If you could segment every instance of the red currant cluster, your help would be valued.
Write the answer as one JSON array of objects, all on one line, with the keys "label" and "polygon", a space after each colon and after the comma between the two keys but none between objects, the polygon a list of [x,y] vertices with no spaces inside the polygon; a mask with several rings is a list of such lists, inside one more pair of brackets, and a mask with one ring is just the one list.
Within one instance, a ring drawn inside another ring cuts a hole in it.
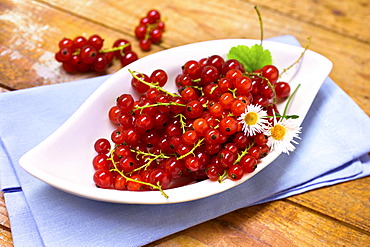
[{"label": "red currant cluster", "polygon": [[131,50],[131,45],[127,40],[121,39],[116,40],[113,45],[114,48],[102,50],[104,40],[98,35],[92,35],[87,39],[82,36],[78,36],[73,39],[63,38],[59,43],[59,50],[55,55],[55,59],[59,62],[61,62],[64,70],[69,73],[82,73],[92,71],[98,72],[100,73],[105,71],[112,63],[114,56],[121,61],[122,67],[138,59],[137,54]]},{"label": "red currant cluster", "polygon": [[278,112],[275,104],[276,98],[286,97],[290,90],[289,84],[278,81],[279,71],[275,66],[269,65],[251,73],[246,73],[243,66],[236,60],[225,60],[220,56],[214,55],[197,61],[193,60],[187,61],[182,67],[182,73],[176,76],[175,82],[178,88],[178,93],[174,94],[162,89],[169,79],[167,73],[160,69],[153,71],[151,75],[130,71],[133,76],[131,86],[142,95],[137,101],[129,94],[123,94],[118,97],[116,103],[109,111],[109,120],[118,127],[111,133],[112,148],[110,141],[105,138],[98,139],[94,146],[97,153],[93,160],[95,170],[94,181],[98,187],[132,191],[143,190],[162,190],[176,186],[176,181],[187,179],[192,182],[206,179],[217,180],[229,179],[238,181],[245,174],[253,172],[261,159],[269,153],[266,136],[261,132],[249,137],[243,131],[243,122],[239,119],[249,104],[261,105],[272,116],[274,111]]},{"label": "red currant cluster", "polygon": [[151,45],[152,43],[156,44],[160,42],[165,28],[165,24],[161,19],[161,17],[159,11],[155,10],[150,10],[145,17],[141,18],[138,25],[135,29],[135,35],[139,41],[139,45],[142,50],[144,51],[148,51],[151,49]]}]

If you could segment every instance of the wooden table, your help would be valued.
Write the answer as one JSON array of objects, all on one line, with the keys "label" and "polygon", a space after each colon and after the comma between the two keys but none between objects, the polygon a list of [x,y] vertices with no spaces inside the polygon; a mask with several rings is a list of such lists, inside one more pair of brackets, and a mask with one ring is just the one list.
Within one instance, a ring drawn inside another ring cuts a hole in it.
[{"label": "wooden table", "polygon": [[[332,0],[315,1],[305,0],[300,1],[286,0],[275,1],[237,0],[183,1],[165,0],[126,1],[108,0],[104,1],[92,0],[88,1],[58,0],[42,1],[0,0],[0,91],[3,92],[57,83],[63,83],[84,78],[99,76],[94,73],[71,75],[64,72],[54,58],[58,43],[64,37],[73,38],[78,35],[100,34],[105,40],[105,44],[109,46],[118,38],[128,39],[140,57],[168,48],[199,41],[228,38],[248,38],[259,39],[260,35],[258,20],[253,7],[258,4],[263,20],[265,38],[290,34],[298,38],[301,44],[305,44],[308,36],[312,36],[312,43],[310,49],[324,55],[335,63],[330,77],[355,100],[366,113],[370,116],[370,34],[368,26],[370,22],[370,2],[366,0],[344,0],[340,2]],[[148,246],[329,246],[370,246],[370,176],[357,180],[319,189],[281,200],[238,210],[157,241]],[[161,44],[153,47],[150,52],[141,52],[133,35],[133,30],[139,19],[151,8],[159,9],[166,20],[167,28]],[[0,207],[0,246],[12,246],[11,229],[4,200],[1,194]],[[119,69],[121,65],[117,62],[107,71],[112,74]]]}]

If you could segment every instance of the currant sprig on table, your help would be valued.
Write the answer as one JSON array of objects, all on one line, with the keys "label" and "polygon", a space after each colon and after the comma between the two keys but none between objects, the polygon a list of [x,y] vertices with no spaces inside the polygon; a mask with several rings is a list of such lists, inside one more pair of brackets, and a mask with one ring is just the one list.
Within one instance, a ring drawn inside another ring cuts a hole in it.
[{"label": "currant sprig on table", "polygon": [[165,29],[165,22],[161,19],[161,15],[159,11],[154,9],[147,12],[146,16],[140,18],[139,24],[136,26],[134,32],[136,37],[139,41],[139,47],[144,51],[148,51],[151,49],[151,45],[160,43],[163,33]]},{"label": "currant sprig on table", "polygon": [[130,42],[124,39],[118,39],[113,43],[112,48],[107,49],[103,49],[104,42],[103,38],[98,35],[92,35],[87,39],[82,36],[78,36],[73,39],[63,38],[59,43],[59,49],[54,58],[59,62],[61,62],[64,70],[69,73],[82,73],[94,71],[100,73],[105,72],[108,67],[112,64],[114,58],[118,59],[123,67],[137,60],[138,58],[137,54],[133,51]]}]

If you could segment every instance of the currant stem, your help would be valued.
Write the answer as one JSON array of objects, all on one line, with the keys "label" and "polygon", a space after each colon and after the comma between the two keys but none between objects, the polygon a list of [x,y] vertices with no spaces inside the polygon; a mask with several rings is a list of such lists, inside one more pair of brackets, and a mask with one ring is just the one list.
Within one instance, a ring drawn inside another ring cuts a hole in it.
[{"label": "currant stem", "polygon": [[150,166],[152,162],[159,158],[163,157],[162,156],[160,153],[159,155],[157,155],[152,158],[148,159],[148,162],[147,162],[143,165],[135,169],[131,172],[129,173],[133,174],[131,173],[138,171],[142,169],[146,170],[146,168]]},{"label": "currant stem", "polygon": [[230,91],[232,94],[234,99],[236,99],[237,98],[236,93],[237,88],[236,90],[236,88],[232,89],[229,88],[228,91]]},{"label": "currant stem", "polygon": [[171,93],[167,91],[161,87],[157,85],[150,83],[149,83],[138,77],[135,73],[138,73],[134,71],[133,71],[129,69],[130,70],[128,70],[131,75],[136,79],[146,85],[152,88],[154,88],[167,94],[173,97],[179,96],[178,95]]},{"label": "currant stem", "polygon": [[174,117],[178,117],[181,119],[179,120],[180,122],[183,133],[187,132],[186,131],[185,127],[186,128],[187,127],[185,121],[183,120],[187,118],[182,114],[180,114],[182,113],[178,114]]},{"label": "currant stem", "polygon": [[249,149],[254,145],[254,142],[252,142],[247,148],[240,153],[238,153],[238,157],[235,161],[234,164],[240,163],[239,162],[244,155],[248,154]]},{"label": "currant stem", "polygon": [[204,140],[204,138],[199,140],[198,141],[189,152],[177,158],[178,160],[181,159],[185,158],[186,157],[191,154],[194,154],[195,149],[201,145]]},{"label": "currant stem", "polygon": [[111,48],[98,51],[100,52],[98,53],[105,53],[117,51],[121,51],[122,50],[130,45],[130,43],[127,43],[121,46]]},{"label": "currant stem", "polygon": [[144,38],[145,40],[149,40],[150,36],[150,32],[158,25],[157,22],[156,23],[150,24],[147,26],[147,30]]},{"label": "currant stem", "polygon": [[227,170],[224,170],[223,174],[220,176],[219,175],[218,182],[221,183],[227,178]]},{"label": "currant stem", "polygon": [[298,64],[303,57],[305,53],[309,47],[311,43],[311,36],[310,36],[306,39],[308,39],[308,43],[306,45],[304,50],[296,61],[288,67],[283,70],[280,74],[279,77],[283,76],[281,75],[283,74],[293,67],[294,65]]},{"label": "currant stem", "polygon": [[254,6],[254,8],[256,11],[259,19],[260,27],[260,44],[262,47],[263,37],[263,23],[261,15],[257,6]]},{"label": "currant stem", "polygon": [[171,157],[164,155],[166,154],[160,153],[159,155],[151,153],[144,152],[139,150],[131,149],[129,149],[133,152],[137,153],[137,155],[141,155],[146,156],[155,157],[160,156],[157,158],[169,158]]},{"label": "currant stem", "polygon": [[165,198],[169,198],[167,194],[164,192],[159,183],[158,181],[157,185],[156,185],[149,183],[145,182],[136,180],[129,177],[125,175],[122,171],[118,169],[117,164],[119,162],[114,161],[113,154],[114,149],[110,151],[110,157],[107,159],[111,160],[114,167],[113,169],[110,169],[110,171],[115,171],[117,172],[128,181],[130,181],[138,183],[149,186],[155,189],[158,189]]},{"label": "currant stem", "polygon": [[148,105],[140,106],[136,106],[133,110],[133,111],[140,110],[151,107],[162,106],[170,106],[172,105],[181,106],[185,107],[186,105],[174,102],[164,103],[160,102],[156,102],[158,103]]}]

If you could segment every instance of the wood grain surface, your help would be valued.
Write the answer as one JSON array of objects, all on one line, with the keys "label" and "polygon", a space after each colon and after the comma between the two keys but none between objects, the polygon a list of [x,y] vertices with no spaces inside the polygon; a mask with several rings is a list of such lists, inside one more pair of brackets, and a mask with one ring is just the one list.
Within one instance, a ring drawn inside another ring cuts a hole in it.
[{"label": "wood grain surface", "polygon": [[[0,93],[51,84],[62,83],[101,75],[96,73],[78,74],[71,75],[63,71],[59,63],[53,57],[58,48],[58,42],[64,37],[73,38],[79,35],[87,36],[98,34],[105,39],[105,43],[109,48],[115,40],[121,38],[129,40],[140,57],[169,48],[200,41],[228,38],[245,38],[260,39],[260,33],[258,19],[253,7],[257,4],[262,15],[265,38],[283,35],[294,35],[304,46],[309,36],[313,37],[310,49],[323,55],[332,61],[334,66],[330,76],[370,117],[370,39],[369,24],[370,2],[366,0],[321,1],[311,0],[294,1],[290,0],[271,1],[265,0],[230,0],[226,1],[218,0],[203,1],[199,0],[164,0],[160,1],[148,0],[136,1],[120,0],[90,1],[56,0],[44,1],[0,0]],[[364,178],[315,190],[281,200],[241,209],[177,233],[150,244],[147,246],[370,246],[370,177]],[[149,52],[141,52],[133,31],[139,20],[151,8],[159,9],[166,21],[166,31],[163,36],[163,41]],[[13,246],[10,224],[2,192],[0,198],[0,246]],[[106,73],[113,73],[121,67],[116,61]]]}]

